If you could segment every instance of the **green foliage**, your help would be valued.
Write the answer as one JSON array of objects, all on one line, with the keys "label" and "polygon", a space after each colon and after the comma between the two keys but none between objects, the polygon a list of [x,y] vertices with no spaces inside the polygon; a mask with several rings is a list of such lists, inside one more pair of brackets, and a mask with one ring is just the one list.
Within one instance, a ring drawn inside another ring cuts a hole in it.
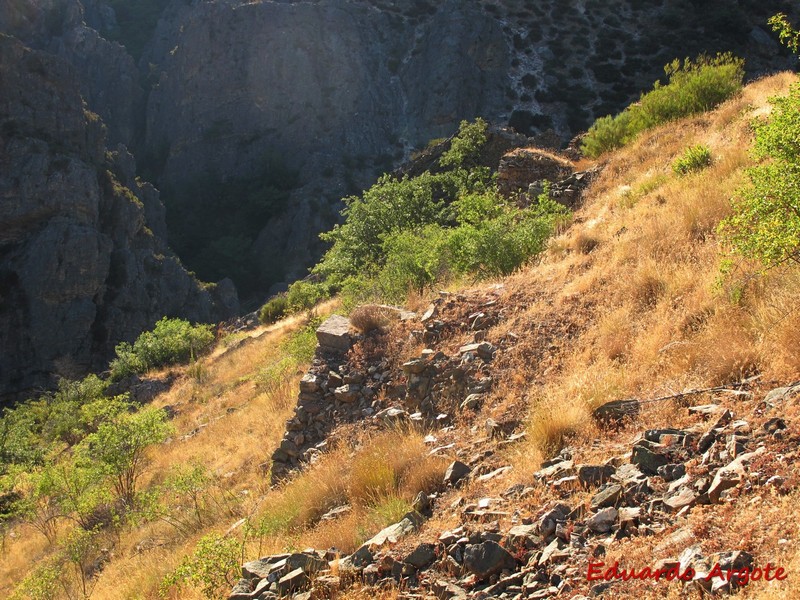
[{"label": "green foliage", "polygon": [[301,280],[293,283],[289,287],[286,295],[289,311],[294,313],[312,309],[314,306],[328,295],[322,284]]},{"label": "green foliage", "polygon": [[366,301],[378,300],[403,301],[411,290],[419,292],[453,276],[471,275],[481,278],[511,273],[544,248],[545,241],[559,221],[566,218],[568,211],[550,199],[546,193],[529,207],[521,208],[506,201],[496,191],[488,169],[475,166],[478,151],[486,139],[486,124],[480,119],[472,124],[464,122],[440,164],[450,168],[435,174],[426,172],[417,177],[398,180],[385,176],[361,197],[346,199],[345,222],[321,237],[334,244],[313,271],[323,277],[326,284],[341,291],[346,307]]},{"label": "green foliage", "polygon": [[179,363],[186,363],[209,349],[214,340],[214,336],[211,325],[192,325],[187,321],[180,319],[169,319],[165,317],[156,323],[152,331],[142,333],[132,345],[126,342],[118,344],[115,349],[117,356],[110,364],[111,378],[117,380],[133,374],[142,373],[152,368]]},{"label": "green foliage", "polygon": [[487,124],[483,119],[478,118],[473,122],[461,121],[458,133],[452,140],[450,148],[442,154],[439,162],[442,167],[465,168],[475,166],[481,148],[487,140],[486,132]]},{"label": "green foliage", "polygon": [[694,172],[700,171],[710,166],[712,162],[711,151],[707,146],[700,144],[686,149],[680,157],[673,161],[672,166],[673,171],[679,175],[685,175]]},{"label": "green foliage", "polygon": [[60,581],[62,566],[57,560],[48,560],[38,566],[25,576],[15,589],[11,595],[9,600],[51,600],[58,597],[58,591],[60,587]]},{"label": "green foliage", "polygon": [[317,343],[316,330],[322,321],[317,317],[309,319],[305,326],[291,335],[281,343],[281,354],[292,360],[297,364],[302,364],[310,362],[314,355]]},{"label": "green foliage", "polygon": [[427,172],[417,177],[397,180],[385,174],[373,187],[363,193],[362,197],[352,197],[344,199],[346,206],[342,214],[346,217],[344,224],[335,226],[333,230],[322,235],[322,239],[334,243],[313,271],[323,276],[331,285],[339,286],[350,276],[360,276],[373,265],[382,263],[385,257],[382,246],[383,238],[394,231],[407,230],[433,223],[446,224],[451,218],[447,204],[457,198],[467,183],[465,172],[451,172],[432,174]]},{"label": "green foliage", "polygon": [[87,435],[94,432],[101,423],[111,419],[128,408],[127,396],[109,398],[104,395],[107,384],[93,374],[79,381],[61,380],[57,391],[34,400],[28,400],[11,409],[6,409],[0,419],[0,475],[6,472],[11,464],[31,467],[43,463],[45,458],[56,446],[75,445]]},{"label": "green foliage", "polygon": [[79,451],[87,466],[92,466],[111,478],[116,496],[129,507],[134,505],[137,481],[146,465],[146,449],[151,445],[163,442],[172,431],[172,427],[166,420],[166,413],[161,409],[146,407],[135,413],[119,415],[114,421],[103,423],[96,433],[90,435],[82,442]]},{"label": "green foliage", "polygon": [[712,109],[741,90],[744,73],[744,62],[730,54],[720,54],[713,58],[702,56],[693,61],[687,58],[683,61],[675,60],[664,68],[669,83],[656,82],[652,91],[642,94],[639,103],[630,106],[617,116],[598,119],[587,132],[581,147],[587,156],[594,157],[627,144],[643,131],[664,123]]},{"label": "green foliage", "polygon": [[789,260],[800,261],[800,85],[794,85],[787,96],[770,99],[773,109],[768,119],[754,123],[756,134],[754,155],[765,161],[747,171],[751,182],[733,201],[733,214],[721,223],[719,231],[733,251],[745,257],[758,260],[767,267],[773,266]]},{"label": "green foliage", "polygon": [[266,324],[274,323],[283,318],[288,312],[289,306],[289,302],[286,294],[281,293],[272,297],[263,305],[259,311],[259,319],[261,323]]},{"label": "green foliage", "polygon": [[235,538],[222,536],[215,533],[211,533],[202,537],[198,542],[193,554],[185,558],[174,572],[165,577],[160,586],[160,593],[161,597],[167,597],[173,587],[180,587],[187,584],[200,589],[205,597],[211,599],[225,598],[236,580],[241,560],[242,544]]},{"label": "green foliage", "polygon": [[793,28],[786,14],[782,13],[778,13],[770,18],[768,22],[772,28],[779,36],[781,42],[794,53],[800,52],[800,31]]}]

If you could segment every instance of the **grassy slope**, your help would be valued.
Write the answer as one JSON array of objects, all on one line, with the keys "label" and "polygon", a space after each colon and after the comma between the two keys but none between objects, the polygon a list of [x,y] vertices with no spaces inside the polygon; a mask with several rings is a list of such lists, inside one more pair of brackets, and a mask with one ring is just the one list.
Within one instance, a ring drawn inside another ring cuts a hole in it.
[{"label": "grassy slope", "polygon": [[[506,319],[488,332],[490,341],[513,331],[521,341],[494,365],[498,375],[492,399],[478,416],[461,418],[452,437],[459,451],[473,450],[471,428],[488,418],[525,420],[528,439],[516,448],[498,450],[499,461],[513,465],[515,470],[486,484],[473,484],[458,493],[468,499],[495,495],[515,482],[528,483],[541,458],[567,440],[585,461],[623,451],[636,431],[677,422],[680,418],[670,403],[655,404],[634,427],[611,437],[596,430],[587,417],[591,408],[603,402],[624,397],[653,397],[687,388],[725,383],[758,371],[765,388],[800,378],[800,321],[795,302],[800,286],[800,269],[788,269],[757,277],[753,266],[742,264],[743,292],[716,284],[721,254],[714,227],[729,209],[728,199],[744,181],[750,138],[749,119],[768,110],[767,97],[782,92],[795,77],[785,73],[756,83],[716,111],[650,132],[629,147],[608,157],[604,173],[591,189],[572,226],[555,239],[542,262],[504,280],[499,302],[508,307]],[[242,517],[311,498],[319,505],[330,492],[356,503],[354,514],[333,524],[267,536],[245,548],[248,559],[287,547],[352,547],[381,524],[373,506],[357,501],[366,486],[356,469],[342,472],[342,464],[354,461],[345,449],[312,470],[312,474],[284,492],[270,492],[261,467],[281,438],[284,421],[291,412],[302,366],[275,384],[265,385],[264,372],[280,359],[277,342],[298,323],[273,328],[239,348],[212,354],[155,403],[178,408],[174,440],[152,451],[152,464],[143,485],[162,481],[173,464],[198,462],[206,465],[215,477],[202,519],[183,531],[159,521],[127,529],[113,543],[113,558],[99,576],[92,598],[156,598],[159,582],[207,531],[225,531]],[[49,552],[42,536],[21,525],[10,533],[0,560],[0,596]],[[789,495],[760,516],[765,534],[757,544],[761,554],[800,568],[800,555],[775,540],[798,533],[790,522],[795,495]],[[692,525],[709,527],[718,539],[737,544],[745,526],[762,512],[758,505],[695,510]],[[408,452],[396,458],[400,470],[425,455],[418,433],[404,432],[398,438],[366,438],[357,463],[366,474],[374,469],[368,449],[407,444]],[[677,178],[669,165],[688,146],[704,142],[712,149],[714,165],[699,174]],[[458,522],[447,494],[419,536],[425,539]],[[621,549],[647,557],[659,539],[640,538]],[[515,507],[524,514],[542,505],[538,492]],[[753,586],[752,597],[772,597],[768,587]],[[464,292],[480,297],[491,289],[487,286]],[[412,487],[391,492],[406,501]],[[187,589],[175,598],[200,598]],[[426,472],[437,473],[439,463],[426,465]],[[411,352],[397,340],[398,352]],[[646,591],[624,588],[641,597]]]}]

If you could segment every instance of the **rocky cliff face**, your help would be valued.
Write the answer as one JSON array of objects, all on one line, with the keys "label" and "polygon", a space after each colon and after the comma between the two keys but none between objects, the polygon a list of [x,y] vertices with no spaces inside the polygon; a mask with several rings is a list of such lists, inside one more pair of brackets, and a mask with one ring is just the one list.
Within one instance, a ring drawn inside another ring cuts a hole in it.
[{"label": "rocky cliff face", "polygon": [[[564,141],[603,114],[618,112],[663,73],[662,66],[676,57],[729,49],[747,57],[751,72],[782,66],[779,47],[761,27],[784,3],[675,2],[616,0],[439,2],[371,0],[335,0],[294,2],[174,1],[164,13],[143,59],[155,81],[147,101],[145,142],[141,152],[148,157],[178,216],[197,208],[196,195],[179,193],[201,173],[213,172],[229,180],[288,166],[300,173],[285,210],[277,210],[247,242],[265,283],[298,277],[321,250],[316,233],[331,226],[339,198],[369,185],[375,176],[433,138],[450,135],[461,120],[480,115],[495,124],[509,124],[527,136],[553,129]],[[279,166],[264,157],[281,157]]]},{"label": "rocky cliff face", "polygon": [[164,210],[154,187],[136,180],[134,158],[121,146],[109,153],[105,146],[105,130],[98,116],[85,108],[72,67],[51,54],[29,48],[16,39],[0,34],[0,224],[0,398],[51,384],[55,375],[74,377],[101,366],[118,340],[132,339],[163,315],[177,315],[207,321],[236,309],[234,296],[223,285],[210,293],[188,274],[164,243]]}]

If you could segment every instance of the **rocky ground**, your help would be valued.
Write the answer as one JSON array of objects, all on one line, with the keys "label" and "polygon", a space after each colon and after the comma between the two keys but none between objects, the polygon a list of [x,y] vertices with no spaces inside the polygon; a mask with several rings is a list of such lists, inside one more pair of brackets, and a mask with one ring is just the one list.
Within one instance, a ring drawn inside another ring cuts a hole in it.
[{"label": "rocky ground", "polygon": [[[333,548],[268,556],[246,563],[229,600],[279,598],[334,598],[353,586],[398,590],[397,598],[549,598],[622,597],[640,585],[724,595],[745,586],[747,579],[786,577],[770,559],[734,546],[703,553],[689,517],[700,506],[712,511],[736,503],[762,502],[792,492],[797,482],[793,463],[800,436],[791,415],[800,400],[800,384],[769,389],[754,378],[735,385],[707,390],[689,390],[666,398],[610,404],[595,412],[601,437],[589,447],[566,447],[532,472],[520,472],[504,462],[504,450],[523,441],[519,419],[479,421],[476,416],[495,380],[497,360],[519,341],[511,332],[500,339],[487,339],[487,330],[514,308],[501,285],[488,291],[442,295],[421,317],[406,315],[398,327],[421,350],[418,357],[394,367],[390,358],[364,351],[381,333],[354,334],[342,317],[333,317],[318,330],[320,346],[315,364],[303,380],[295,416],[288,423],[283,445],[273,456],[273,473],[283,475],[325,448],[327,433],[338,424],[356,421],[377,429],[403,422],[429,428],[431,453],[456,454],[437,493],[417,496],[412,513],[377,534],[350,555],[342,556]],[[632,565],[617,553],[627,540],[650,539],[655,550],[646,561]],[[638,430],[636,416],[666,402],[675,418],[658,428]],[[333,519],[347,510],[340,506],[322,518]]]}]

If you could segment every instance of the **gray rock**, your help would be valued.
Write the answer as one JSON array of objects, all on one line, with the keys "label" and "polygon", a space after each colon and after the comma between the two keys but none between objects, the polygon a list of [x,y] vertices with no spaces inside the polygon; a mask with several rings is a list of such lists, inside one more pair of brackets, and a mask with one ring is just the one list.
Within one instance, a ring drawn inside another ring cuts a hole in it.
[{"label": "gray rock", "polygon": [[595,487],[606,483],[614,475],[615,471],[614,467],[610,465],[577,465],[577,473],[578,479],[584,488]]},{"label": "gray rock", "polygon": [[616,484],[612,484],[605,487],[596,494],[591,501],[591,508],[595,510],[600,508],[604,508],[616,505],[622,494],[623,490],[622,486]]},{"label": "gray rock", "polygon": [[279,579],[276,585],[276,591],[281,595],[285,595],[294,592],[306,589],[310,584],[310,579],[302,568],[296,568]]},{"label": "gray rock", "polygon": [[590,530],[596,533],[606,533],[610,531],[617,519],[618,512],[614,507],[609,507],[601,510],[591,516],[585,521]]},{"label": "gray rock", "polygon": [[464,551],[464,566],[469,572],[473,574],[480,580],[484,580],[500,572],[505,569],[512,570],[516,568],[517,563],[513,556],[506,550],[494,541],[487,541],[479,544],[472,544],[467,546]]},{"label": "gray rock", "polygon": [[620,422],[627,418],[632,418],[639,414],[640,410],[640,401],[633,399],[631,400],[620,400],[609,402],[599,407],[593,411],[593,418],[601,424],[615,424]]},{"label": "gray rock", "polygon": [[642,472],[652,475],[656,475],[659,467],[669,464],[668,458],[661,454],[653,451],[643,445],[636,444],[633,448],[631,456],[631,462],[640,468]]},{"label": "gray rock", "polygon": [[470,467],[462,462],[458,461],[453,461],[448,467],[444,476],[444,483],[454,485],[469,474],[471,471]]},{"label": "gray rock", "polygon": [[342,353],[350,349],[352,343],[352,339],[350,333],[350,324],[348,319],[339,315],[333,315],[320,325],[316,331],[316,335],[319,345],[327,350]]},{"label": "gray rock", "polygon": [[361,390],[361,386],[354,384],[346,384],[334,389],[334,395],[338,401],[346,403],[352,403],[358,400]]},{"label": "gray rock", "polygon": [[417,569],[424,569],[431,565],[436,560],[436,547],[432,544],[428,543],[424,543],[417,546],[403,561]]}]

